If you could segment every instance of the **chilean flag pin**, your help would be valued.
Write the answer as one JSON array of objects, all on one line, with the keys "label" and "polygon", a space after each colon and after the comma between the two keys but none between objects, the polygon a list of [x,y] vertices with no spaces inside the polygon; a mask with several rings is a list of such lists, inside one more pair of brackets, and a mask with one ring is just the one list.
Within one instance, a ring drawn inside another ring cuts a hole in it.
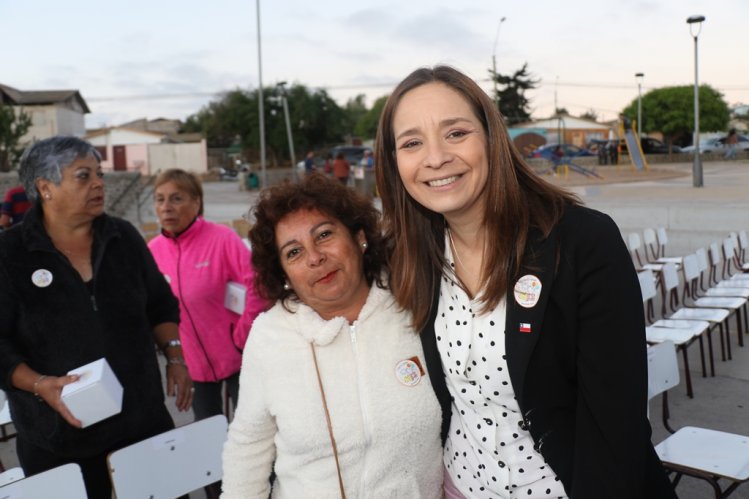
[{"label": "chilean flag pin", "polygon": [[520,323],[519,326],[519,331],[522,333],[531,333],[531,324],[529,323]]}]

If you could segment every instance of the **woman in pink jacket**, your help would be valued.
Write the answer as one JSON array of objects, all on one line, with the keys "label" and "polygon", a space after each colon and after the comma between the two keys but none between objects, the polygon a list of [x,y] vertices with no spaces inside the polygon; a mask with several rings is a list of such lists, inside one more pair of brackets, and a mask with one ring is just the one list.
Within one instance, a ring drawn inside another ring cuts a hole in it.
[{"label": "woman in pink jacket", "polygon": [[[193,406],[196,420],[223,413],[221,395],[224,382],[228,385],[229,395],[236,408],[238,393],[238,381],[243,349],[254,318],[265,308],[265,303],[254,291],[250,252],[234,231],[228,227],[207,221],[203,217],[203,194],[200,182],[195,175],[178,169],[171,169],[160,174],[155,181],[154,200],[155,210],[162,228],[162,234],[150,241],[149,247],[160,269],[180,303],[180,337],[186,362],[195,387]],[[226,290],[229,282],[234,289],[238,283],[246,288],[243,313],[239,315],[225,307]]]}]

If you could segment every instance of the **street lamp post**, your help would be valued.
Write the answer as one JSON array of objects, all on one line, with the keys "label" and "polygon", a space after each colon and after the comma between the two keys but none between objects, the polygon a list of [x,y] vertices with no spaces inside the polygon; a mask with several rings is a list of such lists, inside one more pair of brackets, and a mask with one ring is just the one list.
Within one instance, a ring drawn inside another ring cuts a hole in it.
[{"label": "street lamp post", "polygon": [[257,26],[258,61],[258,105],[259,121],[261,174],[262,186],[267,187],[266,158],[265,129],[264,104],[262,73],[262,61],[261,38],[260,4],[260,0],[256,0]]},{"label": "street lamp post", "polygon": [[644,73],[638,72],[635,76],[638,86],[638,101],[637,128],[637,132],[639,140],[641,140],[642,134],[642,111],[641,92],[642,82],[644,77]]},{"label": "street lamp post", "polygon": [[506,20],[506,17],[502,17],[499,22],[496,33],[495,37],[494,48],[492,56],[492,68],[493,72],[494,92],[495,104],[499,109],[499,101],[498,88],[497,75],[496,56],[496,52],[499,34],[502,23]]},{"label": "street lamp post", "polygon": [[699,144],[699,95],[698,72],[698,37],[701,31],[702,24],[705,20],[705,16],[699,15],[692,15],[685,21],[689,24],[690,32],[694,40],[694,135],[693,141],[694,147],[693,170],[693,187],[703,187],[703,175]]},{"label": "street lamp post", "polygon": [[294,179],[297,180],[297,170],[296,165],[292,131],[290,121],[286,88],[286,81],[278,82],[276,87],[280,90],[285,119],[286,128],[289,147],[290,157]]}]

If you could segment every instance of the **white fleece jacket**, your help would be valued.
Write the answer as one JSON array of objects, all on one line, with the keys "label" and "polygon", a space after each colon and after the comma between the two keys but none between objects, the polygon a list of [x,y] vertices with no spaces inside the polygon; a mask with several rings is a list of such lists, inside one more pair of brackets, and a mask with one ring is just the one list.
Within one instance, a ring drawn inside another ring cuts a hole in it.
[{"label": "white fleece jacket", "polygon": [[272,498],[340,498],[336,467],[328,432],[310,344],[314,343],[337,446],[345,491],[347,498],[439,498],[442,494],[443,469],[440,436],[441,411],[425,369],[419,382],[413,386],[405,385],[403,375],[396,375],[396,365],[416,356],[423,369],[425,364],[419,336],[409,327],[409,314],[398,310],[390,293],[374,285],[356,322],[350,326],[342,316],[326,322],[305,304],[294,304],[295,313],[290,313],[278,304],[255,320],[244,352],[240,380],[239,404],[223,452],[223,499],[267,498],[270,491],[269,477],[274,460],[276,477]]}]

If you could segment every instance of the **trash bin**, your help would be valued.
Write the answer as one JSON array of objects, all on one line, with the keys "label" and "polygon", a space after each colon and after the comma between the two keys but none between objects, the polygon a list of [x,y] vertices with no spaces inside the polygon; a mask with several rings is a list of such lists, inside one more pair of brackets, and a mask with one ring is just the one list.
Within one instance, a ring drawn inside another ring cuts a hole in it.
[{"label": "trash bin", "polygon": [[251,189],[255,189],[259,188],[259,179],[257,175],[253,172],[251,172],[247,175],[246,184],[246,189],[250,190]]}]

